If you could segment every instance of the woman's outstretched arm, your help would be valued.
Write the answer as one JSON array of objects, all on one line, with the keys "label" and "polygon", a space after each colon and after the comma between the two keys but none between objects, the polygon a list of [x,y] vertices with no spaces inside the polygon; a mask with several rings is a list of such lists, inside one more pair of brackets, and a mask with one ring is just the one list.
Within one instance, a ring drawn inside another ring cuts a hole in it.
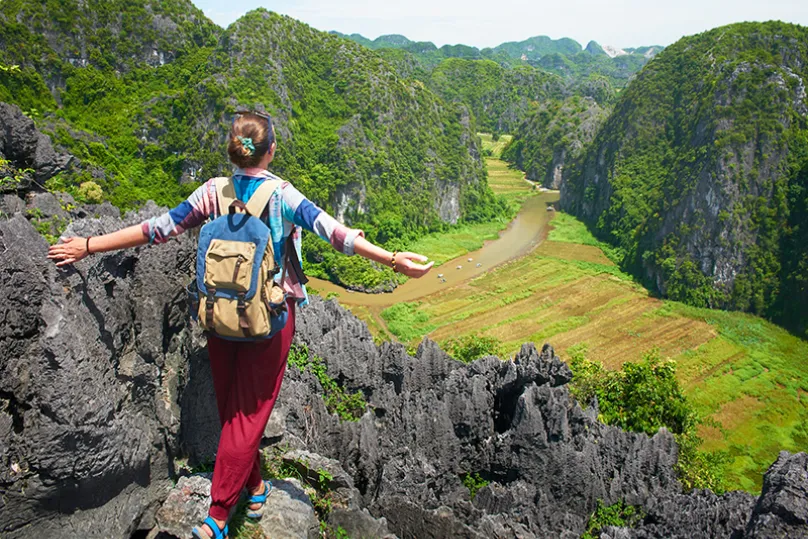
[{"label": "woman's outstretched arm", "polygon": [[[419,254],[407,252],[396,253],[396,270],[401,273],[409,277],[415,278],[419,278],[426,274],[432,267],[434,263],[422,264],[427,261],[427,257]],[[363,257],[388,266],[392,266],[392,253],[368,241],[362,236],[356,238],[354,245],[354,252]]]},{"label": "woman's outstretched arm", "polygon": [[134,225],[109,234],[94,236],[88,239],[83,237],[73,237],[64,239],[63,242],[50,246],[48,257],[57,261],[57,266],[61,266],[74,263],[92,253],[110,251],[143,245],[150,242],[143,232],[142,225]]},{"label": "woman's outstretched arm", "polygon": [[89,253],[103,252],[143,245],[149,243],[163,243],[171,237],[177,236],[186,230],[201,225],[212,212],[215,205],[215,183],[211,179],[193,192],[190,197],[171,210],[159,216],[149,219],[138,225],[131,226],[109,234],[90,237],[88,254],[87,239],[82,237],[65,238],[58,244],[50,247],[48,257],[57,261],[57,266],[71,264],[86,257]]},{"label": "woman's outstretched arm", "polygon": [[[350,256],[356,254],[368,259],[391,267],[394,254],[366,240],[361,230],[348,228],[310,201],[292,185],[286,181],[282,185],[282,211],[285,218],[297,225],[316,234],[324,240],[329,242],[335,250]],[[416,262],[426,262],[427,257],[417,254],[408,252],[396,253],[395,269],[405,275],[416,278],[424,276],[431,268],[434,263],[420,264]]]}]

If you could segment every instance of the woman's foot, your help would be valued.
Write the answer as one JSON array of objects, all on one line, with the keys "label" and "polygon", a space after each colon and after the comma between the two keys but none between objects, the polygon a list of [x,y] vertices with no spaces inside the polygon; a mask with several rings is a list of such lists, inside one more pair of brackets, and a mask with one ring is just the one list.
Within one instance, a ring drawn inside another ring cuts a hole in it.
[{"label": "woman's foot", "polygon": [[213,519],[212,517],[208,516],[204,521],[202,525],[193,529],[192,534],[195,539],[227,539],[228,535],[228,528],[225,521]]},{"label": "woman's foot", "polygon": [[247,502],[249,503],[246,517],[253,519],[258,519],[262,518],[267,498],[271,492],[272,486],[269,481],[263,481],[255,490],[251,491],[251,495]]},{"label": "woman's foot", "polygon": [[[267,490],[266,483],[262,481],[260,485],[253,491],[250,492],[251,497],[261,497]],[[257,502],[256,503],[252,503],[248,506],[249,510],[255,511],[260,509],[263,503]]]}]

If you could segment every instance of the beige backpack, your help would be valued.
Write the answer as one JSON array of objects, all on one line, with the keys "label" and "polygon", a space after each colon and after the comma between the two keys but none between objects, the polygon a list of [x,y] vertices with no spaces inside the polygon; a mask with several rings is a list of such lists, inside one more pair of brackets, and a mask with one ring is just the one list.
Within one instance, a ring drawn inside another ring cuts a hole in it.
[{"label": "beige backpack", "polygon": [[197,255],[197,278],[188,289],[192,296],[194,285],[197,296],[197,304],[192,306],[192,316],[197,319],[203,329],[222,338],[232,340],[260,340],[270,338],[284,327],[288,316],[284,290],[274,279],[281,269],[276,266],[270,228],[260,218],[272,195],[280,185],[279,180],[267,180],[258,187],[246,204],[236,198],[234,185],[231,178],[215,178],[220,216],[201,227]]}]

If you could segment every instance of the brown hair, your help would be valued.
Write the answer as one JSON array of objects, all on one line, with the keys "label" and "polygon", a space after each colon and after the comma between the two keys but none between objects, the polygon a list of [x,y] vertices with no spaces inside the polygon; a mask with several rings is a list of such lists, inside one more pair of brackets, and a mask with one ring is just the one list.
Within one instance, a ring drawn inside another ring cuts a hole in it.
[{"label": "brown hair", "polygon": [[[235,165],[241,168],[256,167],[263,157],[269,150],[271,145],[275,140],[271,120],[268,116],[264,117],[254,113],[240,113],[234,121],[230,131],[227,151],[230,159]],[[254,149],[248,147],[250,141]]]}]

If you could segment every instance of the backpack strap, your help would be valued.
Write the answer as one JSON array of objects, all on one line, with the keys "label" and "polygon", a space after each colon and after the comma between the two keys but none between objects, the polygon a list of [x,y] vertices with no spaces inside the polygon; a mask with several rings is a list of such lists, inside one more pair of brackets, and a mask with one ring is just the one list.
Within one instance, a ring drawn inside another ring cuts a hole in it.
[{"label": "backpack strap", "polygon": [[234,184],[231,178],[227,177],[218,177],[213,179],[216,187],[219,210],[219,215],[227,215],[231,204],[237,199],[235,192]]},{"label": "backpack strap", "polygon": [[281,180],[266,180],[259,185],[255,191],[250,197],[246,204],[247,209],[250,215],[260,218],[272,195],[281,184]]}]

